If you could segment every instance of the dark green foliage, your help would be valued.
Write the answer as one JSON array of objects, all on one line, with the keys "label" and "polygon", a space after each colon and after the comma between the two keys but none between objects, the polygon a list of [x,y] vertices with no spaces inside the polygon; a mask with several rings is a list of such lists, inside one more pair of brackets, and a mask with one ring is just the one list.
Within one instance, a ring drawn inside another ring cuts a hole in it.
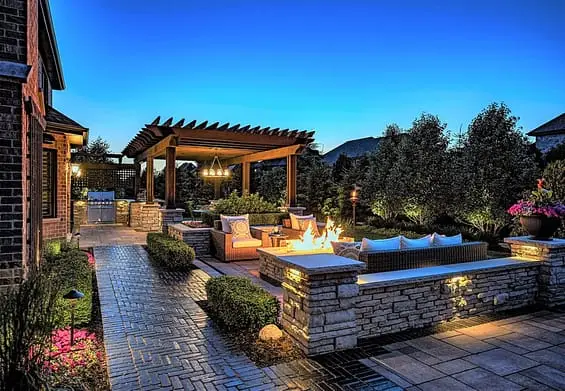
[{"label": "dark green foliage", "polygon": [[273,324],[277,322],[280,311],[280,304],[277,298],[262,288],[254,284],[248,279],[242,277],[226,276],[210,278],[206,284],[206,289],[208,301],[208,305],[212,313],[223,325],[232,330],[258,330],[268,324]]},{"label": "dark green foliage", "polygon": [[546,181],[547,187],[548,189],[553,191],[553,194],[556,200],[563,202],[565,202],[565,160],[558,160],[550,163],[545,169],[543,173],[543,177]]},{"label": "dark green foliage", "polygon": [[217,213],[227,215],[237,215],[249,213],[255,213],[278,212],[278,207],[274,204],[265,200],[263,197],[258,194],[252,194],[240,196],[234,191],[226,198],[217,200],[214,206],[214,211]]},{"label": "dark green foliage", "polygon": [[98,136],[96,139],[90,141],[88,145],[83,149],[84,154],[82,154],[76,157],[77,162],[104,163],[110,163],[113,161],[105,155],[111,153],[109,143],[105,140]]},{"label": "dark green foliage", "polygon": [[496,235],[510,223],[510,217],[506,211],[508,207],[521,197],[523,190],[533,186],[538,172],[528,143],[517,126],[518,118],[512,115],[510,109],[504,104],[493,103],[480,113],[472,122],[464,139],[458,166],[460,170],[454,174],[460,180],[452,185],[458,189],[462,197],[457,211],[460,218],[482,232]]},{"label": "dark green foliage", "polygon": [[328,198],[337,198],[336,184],[332,181],[332,167],[326,164],[317,149],[310,145],[298,159],[297,197],[298,201],[297,204],[306,208],[309,212],[314,214],[319,217],[323,215],[322,210]]},{"label": "dark green foliage", "polygon": [[148,233],[147,238],[147,250],[153,260],[158,264],[172,270],[183,270],[189,268],[195,257],[195,253],[192,247],[188,246],[187,244],[164,233]]},{"label": "dark green foliage", "polygon": [[13,289],[5,295],[0,295],[0,391],[12,391],[44,389],[45,385],[41,375],[44,349],[48,345],[51,333],[56,324],[54,307],[56,301],[57,291],[49,272],[41,270],[30,270],[26,280],[18,287]]},{"label": "dark green foliage", "polygon": [[565,160],[565,143],[562,143],[548,151],[544,158],[546,164],[547,162],[547,164],[560,160]]},{"label": "dark green foliage", "polygon": [[273,167],[271,168],[258,168],[256,175],[256,184],[257,182],[256,192],[262,196],[267,201],[276,205],[283,205],[286,198],[286,169],[283,167]]},{"label": "dark green foliage", "polygon": [[[272,212],[268,213],[249,213],[249,220],[250,226],[261,225],[281,225],[283,220],[289,218],[289,214],[281,212]],[[220,220],[220,214],[213,212],[203,212],[202,215],[202,222],[213,228],[214,221]]]},{"label": "dark green foliage", "polygon": [[86,295],[81,299],[75,301],[75,325],[82,325],[87,324],[91,321],[92,303],[92,275],[93,271],[88,261],[88,258],[85,252],[75,248],[62,251],[56,256],[45,257],[45,266],[51,274],[51,276],[56,283],[57,293],[57,298],[54,309],[58,326],[63,327],[71,324],[71,301],[62,297],[72,289],[76,289]]}]

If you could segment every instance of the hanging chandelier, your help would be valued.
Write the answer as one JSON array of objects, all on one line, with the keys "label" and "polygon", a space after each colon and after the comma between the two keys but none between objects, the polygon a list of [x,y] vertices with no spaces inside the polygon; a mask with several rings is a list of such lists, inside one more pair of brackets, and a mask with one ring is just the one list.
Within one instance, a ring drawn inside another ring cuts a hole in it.
[{"label": "hanging chandelier", "polygon": [[220,161],[217,155],[215,155],[213,161],[209,168],[203,168],[201,171],[201,177],[220,178],[226,178],[230,176],[230,170],[226,167],[227,168],[222,168]]}]

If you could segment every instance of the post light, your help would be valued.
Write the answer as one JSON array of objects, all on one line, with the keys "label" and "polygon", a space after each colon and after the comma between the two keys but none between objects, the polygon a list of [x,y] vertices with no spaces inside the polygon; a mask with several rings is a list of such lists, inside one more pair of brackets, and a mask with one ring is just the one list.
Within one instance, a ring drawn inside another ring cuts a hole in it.
[{"label": "post light", "polygon": [[358,191],[360,188],[356,185],[354,185],[353,189],[350,195],[350,200],[352,204],[353,216],[353,228],[355,231],[356,223],[356,205],[359,199],[358,195]]},{"label": "post light", "polygon": [[72,289],[62,297],[65,298],[63,299],[70,300],[71,310],[71,325],[70,342],[71,348],[74,344],[74,325],[75,309],[76,301],[80,299],[84,298],[84,294],[78,290]]}]

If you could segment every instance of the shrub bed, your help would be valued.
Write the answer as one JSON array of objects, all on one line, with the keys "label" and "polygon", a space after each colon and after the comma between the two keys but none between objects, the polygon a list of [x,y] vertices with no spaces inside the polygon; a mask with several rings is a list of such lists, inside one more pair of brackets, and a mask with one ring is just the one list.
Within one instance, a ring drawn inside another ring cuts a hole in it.
[{"label": "shrub bed", "polygon": [[262,288],[254,284],[249,280],[243,277],[225,276],[210,278],[206,284],[206,289],[208,300],[208,307],[213,316],[219,320],[223,325],[232,330],[258,330],[268,324],[272,324],[277,323],[280,312],[280,304],[277,298]]},{"label": "shrub bed", "polygon": [[92,278],[93,270],[86,253],[76,248],[72,249],[65,248],[61,251],[45,255],[47,266],[52,279],[56,282],[57,292],[57,298],[54,310],[56,314],[57,324],[62,327],[70,325],[71,321],[71,301],[62,297],[72,289],[78,290],[84,294],[84,298],[75,301],[75,325],[82,325],[91,322],[92,302]]},{"label": "shrub bed", "polygon": [[[278,225],[282,224],[283,219],[289,219],[289,213],[277,212],[266,212],[264,213],[249,213],[249,223],[251,226],[256,225]],[[202,222],[210,227],[214,227],[214,221],[220,220],[220,214],[215,212],[211,212],[207,211],[207,212],[202,213]],[[234,212],[229,215],[236,215]]]},{"label": "shrub bed", "polygon": [[190,267],[195,257],[194,249],[182,241],[163,233],[149,233],[147,236],[147,250],[153,260],[158,264],[172,270],[182,270]]}]

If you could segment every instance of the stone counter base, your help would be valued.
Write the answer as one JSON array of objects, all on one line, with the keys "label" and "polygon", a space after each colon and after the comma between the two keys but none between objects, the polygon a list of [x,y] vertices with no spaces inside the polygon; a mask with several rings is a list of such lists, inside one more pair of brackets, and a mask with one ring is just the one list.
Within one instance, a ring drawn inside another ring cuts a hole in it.
[{"label": "stone counter base", "polygon": [[476,315],[531,305],[535,303],[538,292],[537,280],[539,264],[531,262],[531,265],[510,270],[483,271],[450,278],[441,277],[421,282],[405,283],[394,283],[390,285],[372,288],[361,284],[356,310],[357,318],[357,329],[359,338],[372,337],[417,328],[436,325],[443,322]]},{"label": "stone counter base", "polygon": [[168,234],[177,239],[183,241],[195,250],[196,255],[210,255],[210,234],[211,228],[191,228],[181,223],[168,225]]}]

